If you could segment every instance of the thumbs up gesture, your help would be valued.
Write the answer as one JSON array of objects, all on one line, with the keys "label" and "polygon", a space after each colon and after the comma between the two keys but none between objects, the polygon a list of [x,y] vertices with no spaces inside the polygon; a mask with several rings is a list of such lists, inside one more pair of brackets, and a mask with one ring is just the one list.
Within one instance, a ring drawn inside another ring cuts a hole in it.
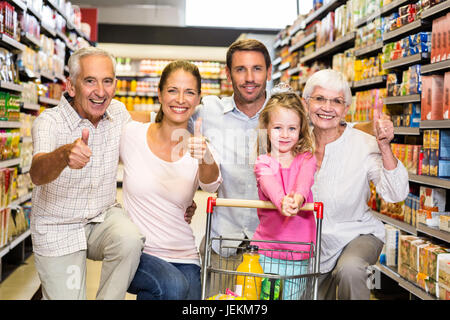
[{"label": "thumbs up gesture", "polygon": [[195,122],[194,127],[194,136],[190,137],[188,143],[188,149],[192,158],[199,160],[199,163],[210,163],[206,161],[211,160],[211,155],[206,143],[206,138],[202,135],[201,130],[202,122],[202,118],[198,118]]},{"label": "thumbs up gesture", "polygon": [[386,148],[390,148],[390,143],[394,137],[394,130],[393,123],[388,115],[380,113],[375,108],[373,119],[373,131],[377,140],[380,150]]},{"label": "thumbs up gesture", "polygon": [[82,130],[82,137],[77,139],[71,144],[67,154],[66,155],[66,161],[68,166],[72,169],[80,169],[84,168],[89,161],[92,154],[91,150],[88,146],[89,134],[89,129],[86,128]]}]

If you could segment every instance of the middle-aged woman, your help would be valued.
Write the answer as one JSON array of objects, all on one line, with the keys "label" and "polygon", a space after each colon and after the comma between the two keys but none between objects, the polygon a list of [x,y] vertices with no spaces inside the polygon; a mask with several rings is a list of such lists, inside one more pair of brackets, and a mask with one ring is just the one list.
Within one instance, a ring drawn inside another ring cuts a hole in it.
[{"label": "middle-aged woman", "polygon": [[124,164],[123,199],[125,208],[146,239],[139,265],[128,291],[137,295],[137,299],[156,300],[193,300],[201,298],[200,266],[199,257],[192,230],[185,220],[186,209],[191,206],[195,192],[199,186],[207,192],[215,192],[221,181],[221,177],[218,165],[200,131],[201,122],[197,121],[194,136],[190,135],[187,129],[189,119],[200,102],[201,77],[197,67],[186,61],[175,61],[168,64],[162,72],[158,89],[158,95],[161,106],[154,123],[128,122],[121,139],[120,156]]},{"label": "middle-aged woman", "polygon": [[319,299],[370,299],[370,290],[366,282],[367,278],[366,267],[376,263],[384,243],[385,231],[382,222],[372,215],[367,203],[369,195],[369,182],[372,181],[381,197],[388,202],[398,202],[405,199],[409,191],[408,174],[402,163],[393,155],[390,144],[394,136],[392,121],[386,120],[374,121],[374,136],[353,128],[345,123],[344,119],[352,100],[352,94],[347,82],[342,74],[333,70],[327,69],[316,72],[308,79],[303,92],[303,102],[308,111],[316,146],[315,155],[317,162],[317,170],[315,176],[315,182],[312,188],[314,201],[324,202],[324,214],[321,249],[321,275],[319,279]]}]

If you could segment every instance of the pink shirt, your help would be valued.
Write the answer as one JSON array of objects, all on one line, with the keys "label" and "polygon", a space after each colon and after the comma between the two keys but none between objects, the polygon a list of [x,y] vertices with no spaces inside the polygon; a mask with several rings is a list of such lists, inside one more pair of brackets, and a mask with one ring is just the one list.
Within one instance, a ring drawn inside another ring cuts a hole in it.
[{"label": "pink shirt", "polygon": [[[254,235],[253,240],[269,240],[284,241],[307,242],[315,242],[316,230],[315,220],[313,212],[309,211],[300,211],[295,217],[286,217],[281,214],[281,202],[284,196],[291,191],[302,194],[308,203],[313,202],[311,188],[314,182],[314,175],[316,168],[316,159],[311,153],[307,152],[295,157],[289,168],[282,168],[279,162],[275,159],[268,155],[261,155],[257,158],[254,169],[257,182],[259,199],[266,201],[271,201],[279,210],[267,209],[258,209],[259,224]],[[304,251],[308,251],[312,250],[309,245],[254,242],[260,249],[264,248],[269,249]],[[295,260],[307,259],[310,256],[306,253],[273,253],[272,258]],[[259,252],[264,255],[264,250]]]}]

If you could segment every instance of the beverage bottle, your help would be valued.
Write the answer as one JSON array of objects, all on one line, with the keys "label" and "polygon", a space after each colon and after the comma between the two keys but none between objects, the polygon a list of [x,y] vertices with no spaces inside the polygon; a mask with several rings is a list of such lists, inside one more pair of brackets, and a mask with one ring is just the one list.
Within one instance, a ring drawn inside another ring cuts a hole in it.
[{"label": "beverage bottle", "polygon": [[[250,300],[258,300],[260,296],[262,278],[253,276],[245,276],[238,275],[236,278],[235,293]],[[243,255],[243,261],[236,270],[237,272],[254,273],[258,273],[263,274],[264,272],[259,262],[258,246],[252,245],[248,245],[246,251]]]}]

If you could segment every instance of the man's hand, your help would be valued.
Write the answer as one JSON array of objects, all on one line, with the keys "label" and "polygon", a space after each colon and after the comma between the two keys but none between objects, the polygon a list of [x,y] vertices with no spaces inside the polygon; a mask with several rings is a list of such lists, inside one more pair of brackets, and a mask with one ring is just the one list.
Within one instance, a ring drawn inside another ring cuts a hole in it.
[{"label": "man's hand", "polygon": [[184,220],[189,224],[191,223],[193,215],[195,214],[195,211],[197,207],[195,202],[193,201],[191,206],[187,208],[184,216]]},{"label": "man's hand", "polygon": [[74,141],[70,146],[66,154],[67,165],[72,169],[81,169],[85,167],[90,160],[92,154],[91,150],[88,146],[89,130],[85,128],[82,131],[82,137]]}]

